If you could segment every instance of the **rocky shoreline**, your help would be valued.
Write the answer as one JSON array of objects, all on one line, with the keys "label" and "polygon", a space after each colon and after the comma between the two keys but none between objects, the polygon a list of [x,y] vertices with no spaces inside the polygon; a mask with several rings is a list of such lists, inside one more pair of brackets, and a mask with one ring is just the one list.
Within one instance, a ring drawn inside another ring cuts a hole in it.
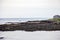
[{"label": "rocky shoreline", "polygon": [[0,31],[13,31],[18,30],[31,31],[37,31],[41,30],[44,31],[42,30],[47,31],[51,31],[60,30],[60,22],[57,22],[49,20],[43,20],[37,21],[38,20],[34,21],[30,21],[18,23],[19,22],[15,23],[10,22],[6,24],[1,24],[0,27]]}]

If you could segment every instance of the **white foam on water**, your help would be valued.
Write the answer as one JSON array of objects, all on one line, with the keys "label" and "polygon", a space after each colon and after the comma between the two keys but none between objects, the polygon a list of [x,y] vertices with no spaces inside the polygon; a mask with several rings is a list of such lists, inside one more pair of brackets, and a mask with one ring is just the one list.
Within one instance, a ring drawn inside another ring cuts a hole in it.
[{"label": "white foam on water", "polygon": [[5,36],[5,39],[3,40],[60,40],[60,31],[39,31],[31,32],[19,31],[10,31],[6,32],[0,32],[1,33],[4,38]]}]

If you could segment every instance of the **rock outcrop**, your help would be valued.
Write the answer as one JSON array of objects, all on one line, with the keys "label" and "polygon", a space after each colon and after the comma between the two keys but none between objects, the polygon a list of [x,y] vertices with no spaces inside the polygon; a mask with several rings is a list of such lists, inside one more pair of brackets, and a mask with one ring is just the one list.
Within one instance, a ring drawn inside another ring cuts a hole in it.
[{"label": "rock outcrop", "polygon": [[18,23],[14,24],[16,23],[6,24],[4,24],[0,25],[0,31],[9,31],[20,30],[31,31],[44,30],[49,30],[47,31],[52,30],[60,30],[60,23],[58,24],[57,22],[48,20],[42,20],[40,21],[30,21]]},{"label": "rock outcrop", "polygon": [[60,18],[60,15],[56,15],[52,18]]}]

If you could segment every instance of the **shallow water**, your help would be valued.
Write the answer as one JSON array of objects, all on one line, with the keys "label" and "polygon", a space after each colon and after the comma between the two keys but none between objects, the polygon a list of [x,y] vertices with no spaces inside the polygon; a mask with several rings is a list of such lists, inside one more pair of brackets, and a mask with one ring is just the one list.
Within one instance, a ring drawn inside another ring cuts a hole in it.
[{"label": "shallow water", "polygon": [[4,31],[6,32],[0,32],[0,37],[4,37],[5,38],[0,40],[60,40],[60,31],[39,31],[31,32],[19,31],[6,31],[8,32]]}]

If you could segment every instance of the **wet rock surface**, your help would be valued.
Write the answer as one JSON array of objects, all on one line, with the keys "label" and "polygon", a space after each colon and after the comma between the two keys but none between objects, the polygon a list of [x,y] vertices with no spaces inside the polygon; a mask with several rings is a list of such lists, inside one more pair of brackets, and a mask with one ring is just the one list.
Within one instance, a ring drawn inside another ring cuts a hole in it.
[{"label": "wet rock surface", "polygon": [[0,39],[3,39],[5,37],[0,37]]},{"label": "wet rock surface", "polygon": [[0,31],[13,31],[18,30],[31,31],[36,31],[43,30],[50,31],[54,30],[52,31],[56,30],[60,30],[60,22],[56,23],[58,22],[46,20],[42,20],[40,21],[30,21],[18,23],[16,23],[4,24],[0,25]]}]

